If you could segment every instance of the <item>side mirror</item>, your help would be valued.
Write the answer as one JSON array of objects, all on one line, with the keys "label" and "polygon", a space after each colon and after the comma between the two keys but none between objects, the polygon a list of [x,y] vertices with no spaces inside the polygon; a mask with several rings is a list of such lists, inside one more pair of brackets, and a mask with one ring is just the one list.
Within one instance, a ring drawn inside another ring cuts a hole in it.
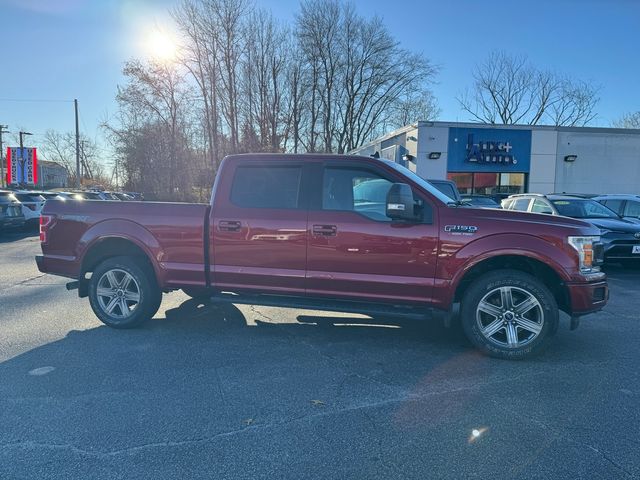
[{"label": "side mirror", "polygon": [[413,221],[417,220],[414,207],[415,203],[412,190],[408,184],[400,183],[394,183],[388,191],[386,201],[386,216],[394,220],[407,221]]}]

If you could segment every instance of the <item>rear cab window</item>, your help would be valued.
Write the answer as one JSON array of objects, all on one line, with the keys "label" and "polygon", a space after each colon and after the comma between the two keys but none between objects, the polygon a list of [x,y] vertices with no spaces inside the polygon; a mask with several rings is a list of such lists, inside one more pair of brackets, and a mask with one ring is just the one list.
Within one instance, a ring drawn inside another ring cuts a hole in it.
[{"label": "rear cab window", "polygon": [[302,165],[239,165],[235,172],[230,195],[230,202],[239,207],[250,208],[283,209],[298,209],[301,205],[301,195]]}]

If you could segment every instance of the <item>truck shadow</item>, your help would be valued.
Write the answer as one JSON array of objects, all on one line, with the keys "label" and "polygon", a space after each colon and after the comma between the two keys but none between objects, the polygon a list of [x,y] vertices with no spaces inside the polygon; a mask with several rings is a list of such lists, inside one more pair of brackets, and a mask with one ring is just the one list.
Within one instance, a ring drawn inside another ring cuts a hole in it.
[{"label": "truck shadow", "polygon": [[244,312],[234,304],[216,303],[191,299],[165,312],[165,318],[156,318],[143,327],[151,330],[178,333],[188,331],[209,331],[213,333],[245,329],[244,335],[263,335],[289,337],[293,335],[304,335],[308,341],[327,342],[343,342],[351,340],[365,342],[369,340],[403,343],[466,349],[471,348],[460,327],[445,328],[440,321],[426,319],[419,320],[389,317],[346,316],[325,311],[321,315],[301,314],[294,316],[283,314],[281,310],[275,310],[278,314],[271,313],[273,309],[250,306],[243,307]]}]

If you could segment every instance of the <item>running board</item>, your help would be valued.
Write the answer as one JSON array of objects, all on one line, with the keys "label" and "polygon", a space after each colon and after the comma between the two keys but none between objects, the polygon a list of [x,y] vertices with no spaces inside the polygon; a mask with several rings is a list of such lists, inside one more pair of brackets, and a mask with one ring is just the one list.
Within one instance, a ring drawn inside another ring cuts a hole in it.
[{"label": "running board", "polygon": [[429,307],[418,305],[396,305],[392,304],[321,298],[310,298],[276,295],[257,295],[220,292],[210,297],[213,302],[290,308],[363,314],[375,317],[377,316],[398,317],[422,320],[432,318],[437,318],[440,311]]}]

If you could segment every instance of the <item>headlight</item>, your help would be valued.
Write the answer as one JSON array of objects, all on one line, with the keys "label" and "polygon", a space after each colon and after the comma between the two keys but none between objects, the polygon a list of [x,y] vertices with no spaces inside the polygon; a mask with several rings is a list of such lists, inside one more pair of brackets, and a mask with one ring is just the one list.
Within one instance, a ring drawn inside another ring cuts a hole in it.
[{"label": "headlight", "polygon": [[568,236],[568,243],[578,252],[579,260],[579,268],[582,273],[588,273],[599,270],[598,267],[594,267],[593,263],[594,259],[594,251],[593,244],[600,241],[600,236]]}]

